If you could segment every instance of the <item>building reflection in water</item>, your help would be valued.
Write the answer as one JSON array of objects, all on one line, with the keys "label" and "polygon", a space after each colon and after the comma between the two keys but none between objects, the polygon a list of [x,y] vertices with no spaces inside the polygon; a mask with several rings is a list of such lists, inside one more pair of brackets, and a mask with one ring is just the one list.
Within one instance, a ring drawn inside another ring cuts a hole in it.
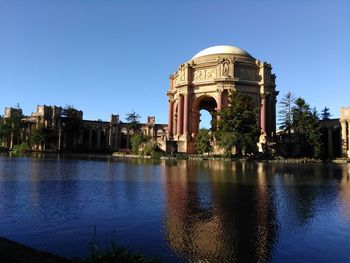
[{"label": "building reflection in water", "polygon": [[345,166],[343,169],[343,176],[341,177],[340,186],[340,199],[342,203],[343,213],[347,221],[350,221],[350,164],[348,164],[346,168]]},{"label": "building reflection in water", "polygon": [[274,191],[273,184],[269,181],[271,177],[266,177],[266,167],[261,163],[231,163],[210,161],[206,162],[179,162],[173,166],[164,166],[166,201],[166,238],[172,250],[186,260],[193,262],[250,262],[265,261],[271,257],[272,249],[278,236],[278,227],[274,202]]}]

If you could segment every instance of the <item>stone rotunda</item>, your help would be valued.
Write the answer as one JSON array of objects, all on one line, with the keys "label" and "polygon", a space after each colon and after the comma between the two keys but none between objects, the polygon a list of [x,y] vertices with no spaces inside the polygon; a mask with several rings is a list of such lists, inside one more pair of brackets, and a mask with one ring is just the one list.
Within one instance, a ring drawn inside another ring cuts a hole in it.
[{"label": "stone rotunda", "polygon": [[178,69],[170,77],[170,88],[167,94],[169,103],[168,110],[168,138],[177,142],[178,152],[195,153],[195,139],[199,130],[200,114],[201,109],[207,110],[214,118],[214,114],[230,104],[229,98],[231,93],[235,91],[241,92],[250,96],[253,100],[255,105],[258,110],[258,123],[261,128],[260,144],[270,140],[275,136],[276,128],[276,97],[278,94],[275,83],[275,75],[271,73],[272,68],[270,64],[256,59],[247,52],[237,47],[224,45],[222,46],[215,46],[202,50],[185,63],[180,65]]}]

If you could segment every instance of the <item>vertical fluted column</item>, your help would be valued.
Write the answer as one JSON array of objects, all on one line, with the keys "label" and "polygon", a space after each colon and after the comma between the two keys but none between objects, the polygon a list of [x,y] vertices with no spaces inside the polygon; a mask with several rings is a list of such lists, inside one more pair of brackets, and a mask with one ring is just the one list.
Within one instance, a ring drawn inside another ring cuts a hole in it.
[{"label": "vertical fluted column", "polygon": [[178,101],[177,118],[177,134],[178,136],[182,135],[183,121],[183,97],[181,96],[179,96]]},{"label": "vertical fluted column", "polygon": [[346,121],[342,120],[341,123],[341,145],[342,155],[345,156],[347,155],[347,147],[346,130]]},{"label": "vertical fluted column", "polygon": [[222,93],[220,90],[218,93],[218,100],[217,107],[217,111],[220,112],[222,108]]},{"label": "vertical fluted column", "polygon": [[348,135],[347,140],[348,144],[347,153],[347,157],[349,157],[350,159],[350,121],[347,121],[348,127]]},{"label": "vertical fluted column", "polygon": [[190,95],[186,94],[184,96],[184,121],[183,132],[186,136],[188,133],[188,125],[189,111],[188,113],[189,107],[189,96]]},{"label": "vertical fluted column", "polygon": [[265,118],[266,112],[266,98],[265,94],[261,94],[261,111],[260,113],[261,117],[260,115],[261,129],[261,133],[266,133],[266,122]]},{"label": "vertical fluted column", "polygon": [[171,138],[173,134],[173,101],[169,100],[168,113],[168,121],[169,137]]}]

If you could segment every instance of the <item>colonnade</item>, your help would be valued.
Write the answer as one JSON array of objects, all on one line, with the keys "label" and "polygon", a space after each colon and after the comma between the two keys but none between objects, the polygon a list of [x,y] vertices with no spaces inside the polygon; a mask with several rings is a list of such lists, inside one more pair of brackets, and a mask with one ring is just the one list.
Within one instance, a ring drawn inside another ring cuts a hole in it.
[{"label": "colonnade", "polygon": [[342,119],[340,120],[341,124],[341,143],[342,155],[349,158],[350,156],[350,120],[345,120]]}]

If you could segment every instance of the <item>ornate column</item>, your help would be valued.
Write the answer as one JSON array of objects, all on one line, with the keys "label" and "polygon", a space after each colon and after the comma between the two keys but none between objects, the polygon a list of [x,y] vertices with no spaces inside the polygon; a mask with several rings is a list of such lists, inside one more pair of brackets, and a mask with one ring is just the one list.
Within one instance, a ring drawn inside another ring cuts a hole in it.
[{"label": "ornate column", "polygon": [[265,118],[266,114],[266,95],[264,94],[259,95],[261,96],[261,102],[260,117],[261,129],[261,133],[265,134],[266,132],[266,122]]},{"label": "ornate column", "polygon": [[220,112],[222,108],[222,90],[219,90],[218,93],[218,100],[217,107],[217,111]]},{"label": "ornate column", "polygon": [[328,134],[327,133],[328,140],[328,157],[333,157],[333,128],[334,127],[330,126],[328,128],[327,126]]},{"label": "ornate column", "polygon": [[346,156],[347,152],[347,147],[346,130],[346,121],[342,120],[341,121],[341,146],[342,156]]},{"label": "ornate column", "polygon": [[183,127],[183,108],[182,110],[183,104],[183,97],[181,96],[179,96],[178,101],[177,118],[177,134],[178,136],[182,135]]},{"label": "ornate column", "polygon": [[350,158],[350,121],[347,121],[348,127],[348,135],[347,140],[348,144],[347,153],[347,157]]},{"label": "ornate column", "polygon": [[169,100],[168,115],[168,123],[169,137],[172,138],[173,132],[173,101]]},{"label": "ornate column", "polygon": [[113,130],[114,128],[114,145],[113,147],[115,151],[117,151],[119,147],[120,143],[119,145],[119,131],[118,127],[114,127]]},{"label": "ornate column", "polygon": [[113,150],[113,128],[114,127],[110,126],[108,128],[108,146],[109,150]]},{"label": "ornate column", "polygon": [[189,109],[189,95],[186,93],[184,96],[184,121],[183,128],[183,132],[186,136],[188,133],[188,125],[189,111],[188,113]]}]

